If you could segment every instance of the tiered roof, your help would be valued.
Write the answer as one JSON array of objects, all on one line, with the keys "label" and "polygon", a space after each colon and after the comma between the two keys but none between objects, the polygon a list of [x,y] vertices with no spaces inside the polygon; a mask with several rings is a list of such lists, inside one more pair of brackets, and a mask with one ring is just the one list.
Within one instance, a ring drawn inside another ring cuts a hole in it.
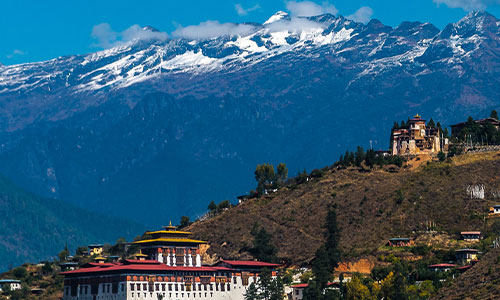
[{"label": "tiered roof", "polygon": [[193,233],[186,231],[180,231],[174,226],[170,222],[169,226],[163,226],[164,230],[152,231],[148,231],[144,234],[152,236],[151,238],[137,241],[133,243],[142,245],[147,244],[184,244],[191,245],[206,244],[206,241],[199,240],[188,238]]}]

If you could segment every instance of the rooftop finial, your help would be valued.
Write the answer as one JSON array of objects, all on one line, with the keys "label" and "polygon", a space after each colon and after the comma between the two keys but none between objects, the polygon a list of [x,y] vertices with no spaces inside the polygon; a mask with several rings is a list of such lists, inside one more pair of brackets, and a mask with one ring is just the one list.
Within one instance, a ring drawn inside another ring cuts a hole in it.
[{"label": "rooftop finial", "polygon": [[421,116],[417,113],[414,118],[421,118]]}]

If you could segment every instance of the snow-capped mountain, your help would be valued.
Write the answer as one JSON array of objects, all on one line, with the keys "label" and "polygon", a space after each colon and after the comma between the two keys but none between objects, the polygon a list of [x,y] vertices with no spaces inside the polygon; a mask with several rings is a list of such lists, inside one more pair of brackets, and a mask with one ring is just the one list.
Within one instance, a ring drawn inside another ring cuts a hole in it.
[{"label": "snow-capped mountain", "polygon": [[[371,140],[375,148],[387,148],[387,132],[395,119],[404,119],[417,112],[449,124],[463,119],[470,114],[480,117],[500,104],[500,21],[486,12],[472,12],[458,22],[440,30],[428,23],[404,22],[393,28],[374,20],[364,24],[328,14],[306,18],[292,17],[280,11],[263,23],[233,24],[229,34],[211,38],[180,37],[163,40],[137,40],[109,49],[90,54],[62,57],[42,62],[0,67],[0,172],[12,177],[20,184],[42,194],[60,196],[86,206],[99,203],[102,210],[124,215],[134,211],[147,214],[149,208],[159,197],[177,206],[157,210],[154,217],[141,217],[144,222],[156,222],[164,215],[194,214],[203,210],[206,202],[245,192],[252,186],[252,170],[256,163],[285,161],[292,171],[322,166],[335,160],[340,153],[359,144],[366,145]],[[145,207],[131,209],[128,205],[138,198],[144,198]],[[150,26],[142,30],[155,31]]]}]

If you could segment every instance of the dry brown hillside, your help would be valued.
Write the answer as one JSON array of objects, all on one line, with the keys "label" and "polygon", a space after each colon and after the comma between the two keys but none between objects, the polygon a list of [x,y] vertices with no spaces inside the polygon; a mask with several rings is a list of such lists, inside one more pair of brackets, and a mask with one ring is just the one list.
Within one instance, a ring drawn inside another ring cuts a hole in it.
[{"label": "dry brown hillside", "polygon": [[479,300],[500,299],[500,291],[499,287],[500,283],[500,248],[497,248],[490,251],[473,267],[467,271],[454,281],[451,285],[440,290],[437,295],[431,298],[431,300],[460,300]]},{"label": "dry brown hillside", "polygon": [[[383,245],[388,237],[407,236],[416,237],[417,231],[426,229],[426,222],[434,221],[438,230],[457,235],[462,230],[482,229],[484,225],[484,216],[499,194],[500,186],[500,153],[488,153],[486,154],[462,155],[446,163],[435,162],[427,163],[413,171],[401,171],[397,173],[390,173],[383,171],[361,172],[355,169],[339,170],[329,170],[321,179],[315,179],[303,184],[284,187],[274,194],[257,199],[250,200],[211,219],[194,223],[190,228],[198,238],[211,241],[210,254],[227,258],[249,258],[249,254],[241,250],[252,243],[250,231],[255,221],[264,226],[273,237],[273,243],[279,248],[279,257],[293,264],[299,265],[310,261],[316,249],[322,241],[322,229],[328,205],[336,205],[339,225],[342,230],[341,246],[348,259],[363,256]],[[467,187],[484,184],[485,192],[485,199],[472,199]]]}]

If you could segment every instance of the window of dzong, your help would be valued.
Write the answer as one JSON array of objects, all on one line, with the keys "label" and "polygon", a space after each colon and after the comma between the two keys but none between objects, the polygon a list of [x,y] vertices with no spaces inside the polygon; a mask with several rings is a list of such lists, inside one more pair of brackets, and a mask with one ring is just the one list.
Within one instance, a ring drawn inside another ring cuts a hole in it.
[{"label": "window of dzong", "polygon": [[171,291],[172,291],[172,284],[168,284],[168,290]]},{"label": "window of dzong", "polygon": [[166,284],[163,283],[162,286],[162,291],[166,291]]},{"label": "window of dzong", "polygon": [[225,290],[225,284],[223,283],[221,283],[220,286],[222,292],[226,291]]},{"label": "window of dzong", "polygon": [[145,283],[143,283],[143,291],[147,291],[147,284]]},{"label": "window of dzong", "polygon": [[113,294],[117,294],[118,292],[118,283],[113,283],[112,286],[112,292]]},{"label": "window of dzong", "polygon": [[175,291],[178,291],[179,287],[178,289],[178,284],[173,285],[175,286]]},{"label": "window of dzong", "polygon": [[230,291],[231,290],[230,285],[230,283],[228,283],[227,286],[227,290]]},{"label": "window of dzong", "polygon": [[135,285],[134,283],[130,283],[130,290],[132,291],[136,290],[134,289]]},{"label": "window of dzong", "polygon": [[137,287],[137,291],[140,291],[141,289],[141,284],[139,283],[136,284]]}]

